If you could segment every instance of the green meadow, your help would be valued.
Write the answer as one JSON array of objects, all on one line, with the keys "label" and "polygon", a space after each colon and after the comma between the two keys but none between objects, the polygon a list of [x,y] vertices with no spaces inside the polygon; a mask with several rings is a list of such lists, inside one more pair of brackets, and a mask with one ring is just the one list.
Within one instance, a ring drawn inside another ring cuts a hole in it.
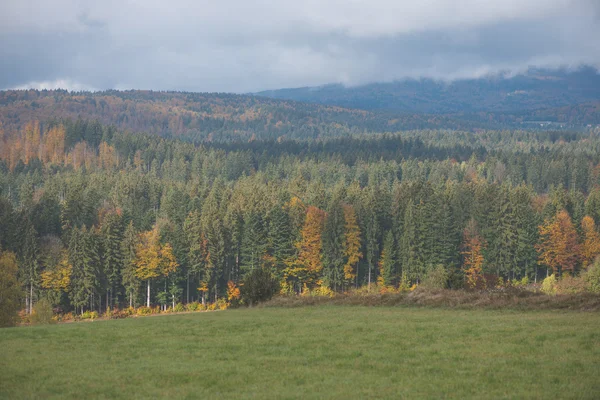
[{"label": "green meadow", "polygon": [[74,399],[107,398],[201,398],[246,398],[269,399],[294,398],[585,398],[600,399],[600,314],[584,312],[530,312],[389,307],[316,306],[296,308],[260,308],[77,323],[0,329],[0,398],[70,398]]}]

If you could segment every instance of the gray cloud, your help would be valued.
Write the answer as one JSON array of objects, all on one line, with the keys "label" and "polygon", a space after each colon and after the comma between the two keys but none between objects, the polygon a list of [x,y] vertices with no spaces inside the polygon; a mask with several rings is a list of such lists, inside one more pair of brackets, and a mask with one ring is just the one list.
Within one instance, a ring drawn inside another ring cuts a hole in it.
[{"label": "gray cloud", "polygon": [[243,0],[202,1],[182,0],[139,0],[88,2],[73,0],[0,0],[0,88],[27,87],[64,87],[75,89],[137,88],[167,90],[248,92],[265,89],[341,82],[349,85],[408,77],[429,77],[447,80],[480,76],[501,71],[516,73],[531,67],[577,66],[581,64],[600,65],[600,0],[410,0],[320,0],[289,1]]}]

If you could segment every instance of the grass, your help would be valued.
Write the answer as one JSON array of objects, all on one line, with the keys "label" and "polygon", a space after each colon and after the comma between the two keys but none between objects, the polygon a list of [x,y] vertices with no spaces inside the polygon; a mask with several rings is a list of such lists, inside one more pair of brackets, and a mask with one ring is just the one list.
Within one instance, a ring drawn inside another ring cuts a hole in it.
[{"label": "grass", "polygon": [[597,313],[537,311],[533,312],[387,307],[316,306],[295,308],[262,308],[120,320],[0,329],[0,398],[261,398],[581,398],[600,399],[600,317]]}]

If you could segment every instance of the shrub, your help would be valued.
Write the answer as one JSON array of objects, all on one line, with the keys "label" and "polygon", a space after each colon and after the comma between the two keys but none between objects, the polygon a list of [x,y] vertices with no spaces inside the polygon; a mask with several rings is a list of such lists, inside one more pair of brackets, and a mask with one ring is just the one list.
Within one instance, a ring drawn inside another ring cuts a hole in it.
[{"label": "shrub", "polygon": [[529,278],[526,276],[520,280],[514,279],[515,280],[511,281],[511,285],[515,287],[525,287],[529,285]]},{"label": "shrub", "polygon": [[271,272],[264,268],[257,268],[246,275],[244,282],[240,290],[242,300],[250,306],[257,303],[269,300],[279,291],[279,283],[271,273]]},{"label": "shrub", "polygon": [[114,309],[116,310],[112,311],[111,316],[112,319],[121,319],[129,317],[131,315],[129,311],[129,309],[122,309],[124,310]]},{"label": "shrub", "polygon": [[70,312],[68,313],[60,314],[58,319],[60,322],[64,322],[73,321],[74,319],[74,317],[72,313]]},{"label": "shrub", "polygon": [[33,312],[31,316],[31,324],[49,324],[55,322],[53,319],[53,311],[52,306],[47,299],[42,299],[36,304],[35,304]]},{"label": "shrub", "polygon": [[177,303],[174,309],[174,312],[184,312],[185,310],[185,308],[183,304],[181,303]]},{"label": "shrub", "polygon": [[586,283],[586,289],[591,292],[596,293],[600,293],[600,259],[596,259],[596,261],[590,266],[588,268],[583,275],[583,278]]},{"label": "shrub", "polygon": [[422,286],[426,288],[435,289],[443,289],[447,288],[449,275],[446,269],[443,265],[438,265],[436,268],[431,270],[427,275],[423,281]]},{"label": "shrub", "polygon": [[83,319],[87,319],[94,320],[98,318],[98,313],[95,311],[90,311],[88,310],[83,313],[81,317]]},{"label": "shrub", "polygon": [[401,280],[398,288],[398,292],[406,292],[411,291],[411,287],[410,282],[406,274],[407,273],[402,273]]},{"label": "shrub", "polygon": [[192,312],[197,311],[200,309],[199,304],[198,302],[194,302],[190,303],[187,303],[185,307],[187,311],[191,311]]},{"label": "shrub", "polygon": [[136,309],[136,315],[142,316],[145,315],[149,315],[153,313],[153,309],[150,307],[143,306]]},{"label": "shrub", "polygon": [[586,291],[586,280],[582,277],[573,277],[569,275],[564,275],[556,284],[556,292],[560,294],[571,294],[580,293]]},{"label": "shrub", "polygon": [[334,293],[329,287],[321,285],[308,293],[312,296],[333,297]]},{"label": "shrub", "polygon": [[552,274],[544,279],[542,283],[541,291],[546,294],[549,295],[555,295],[557,291],[556,286],[556,279],[554,274]]},{"label": "shrub", "polygon": [[224,298],[219,298],[216,303],[216,308],[218,308],[220,310],[225,310],[227,309],[229,305],[228,301]]}]

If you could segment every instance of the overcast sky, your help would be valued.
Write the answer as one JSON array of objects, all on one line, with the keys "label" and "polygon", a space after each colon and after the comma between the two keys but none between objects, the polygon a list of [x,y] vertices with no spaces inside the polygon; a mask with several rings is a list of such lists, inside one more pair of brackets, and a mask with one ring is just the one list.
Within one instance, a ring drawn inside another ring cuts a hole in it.
[{"label": "overcast sky", "polygon": [[309,86],[337,82],[351,85],[411,77],[430,77],[441,79],[476,77],[500,71],[521,72],[529,66],[546,67],[589,65],[600,66],[600,0],[200,0],[103,0],[99,1],[57,0],[0,0],[0,88],[4,88],[131,89],[246,92],[285,87]]}]

